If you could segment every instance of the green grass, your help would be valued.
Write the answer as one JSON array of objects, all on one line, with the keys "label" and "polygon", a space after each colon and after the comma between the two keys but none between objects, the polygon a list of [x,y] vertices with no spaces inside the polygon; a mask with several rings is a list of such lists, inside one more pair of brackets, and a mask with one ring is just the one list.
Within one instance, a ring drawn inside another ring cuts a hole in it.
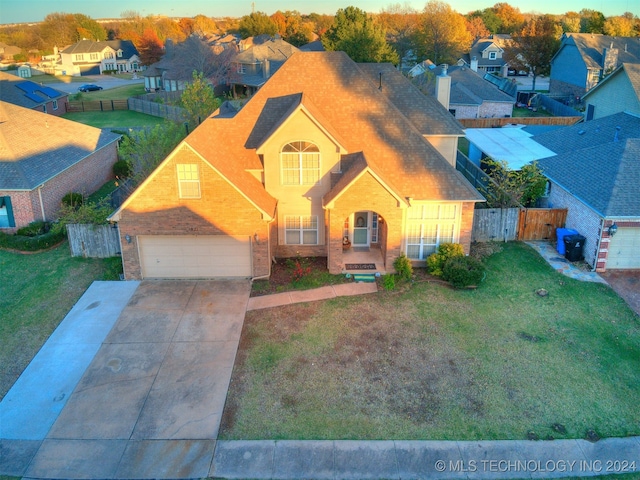
[{"label": "green grass", "polygon": [[529,110],[528,108],[518,107],[514,107],[512,116],[516,118],[521,117],[519,118],[526,117],[549,117],[554,116],[542,108],[540,108],[536,111]]},{"label": "green grass", "polygon": [[[438,439],[453,440],[549,438],[583,438],[591,428],[602,438],[640,434],[640,320],[607,285],[579,282],[556,273],[534,250],[521,243],[510,243],[486,260],[487,278],[476,290],[454,290],[435,283],[420,282],[396,291],[281,307],[247,314],[222,425],[222,439]],[[534,291],[544,287],[550,295],[541,298]],[[559,424],[566,430],[558,433]]]},{"label": "green grass", "polygon": [[[125,85],[113,88],[112,88],[89,92],[82,92],[80,99],[86,101],[111,100],[127,99],[130,97],[146,93],[142,83],[136,84]],[[70,98],[70,101],[75,101],[75,98]]]},{"label": "green grass", "polygon": [[163,123],[165,119],[148,115],[133,111],[125,110],[120,111],[96,112],[74,112],[63,115],[63,118],[99,128],[109,128],[154,126]]},{"label": "green grass", "polygon": [[47,251],[30,254],[17,253],[0,250],[0,269],[3,273],[3,281],[0,285],[0,374],[0,398],[4,397],[8,390],[57,326],[84,292],[94,280],[117,280],[121,267],[120,257],[105,259],[70,258],[69,246],[66,241],[59,246]]},{"label": "green grass", "polygon": [[86,202],[91,203],[98,203],[103,200],[109,198],[110,194],[118,188],[118,180],[111,180],[106,182],[102,187],[87,197]]},{"label": "green grass", "polygon": [[30,80],[37,83],[47,84],[58,83],[77,83],[79,84],[84,83],[88,83],[86,78],[79,76],[76,77],[72,76],[57,76],[47,74],[41,75],[32,76]]}]

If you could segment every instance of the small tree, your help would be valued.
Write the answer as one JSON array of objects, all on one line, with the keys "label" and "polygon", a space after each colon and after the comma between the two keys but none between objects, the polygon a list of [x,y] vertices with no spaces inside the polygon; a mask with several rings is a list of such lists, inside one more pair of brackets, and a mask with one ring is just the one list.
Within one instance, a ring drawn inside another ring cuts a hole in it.
[{"label": "small tree", "polygon": [[187,111],[188,117],[188,121],[193,125],[197,125],[219,107],[221,103],[219,99],[215,97],[213,89],[204,77],[203,73],[194,71],[192,75],[194,79],[186,87],[181,96],[181,106]]},{"label": "small tree", "polygon": [[262,12],[252,12],[252,13],[241,18],[239,25],[239,32],[243,38],[246,38],[263,34],[274,36],[278,31],[278,26],[269,16]]},{"label": "small tree", "polygon": [[539,198],[543,196],[546,188],[547,180],[538,166],[536,162],[529,163],[516,171],[510,170],[506,162],[487,159],[483,161],[487,165],[488,174],[492,181],[487,188],[486,194],[489,208],[507,208],[523,205],[527,207],[533,206]]}]

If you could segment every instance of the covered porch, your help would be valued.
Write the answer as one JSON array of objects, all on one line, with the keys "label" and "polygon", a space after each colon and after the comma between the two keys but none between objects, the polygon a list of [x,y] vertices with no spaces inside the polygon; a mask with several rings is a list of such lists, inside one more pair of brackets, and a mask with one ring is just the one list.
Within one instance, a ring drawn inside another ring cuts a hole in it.
[{"label": "covered porch", "polygon": [[366,247],[355,247],[351,246],[347,248],[343,248],[342,261],[342,273],[359,274],[374,274],[378,273],[382,275],[387,273],[385,267],[382,252],[379,246],[372,246]]}]

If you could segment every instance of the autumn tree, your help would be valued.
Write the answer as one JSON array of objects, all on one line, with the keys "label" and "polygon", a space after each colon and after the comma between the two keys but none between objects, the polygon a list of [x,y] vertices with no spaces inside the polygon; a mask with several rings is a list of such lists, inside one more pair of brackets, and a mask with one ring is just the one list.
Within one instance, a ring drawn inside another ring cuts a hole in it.
[{"label": "autumn tree", "polygon": [[163,41],[167,39],[171,39],[176,42],[180,42],[184,40],[187,36],[184,32],[180,27],[179,23],[176,22],[168,18],[160,18],[156,23],[156,31],[159,39]]},{"label": "autumn tree", "polygon": [[269,16],[262,12],[252,12],[251,14],[243,17],[242,18],[239,25],[239,32],[243,38],[247,38],[264,34],[274,36],[278,30],[277,26]]},{"label": "autumn tree", "polygon": [[471,34],[467,31],[465,18],[444,2],[437,0],[431,0],[426,5],[420,16],[420,23],[416,38],[420,57],[429,59],[436,64],[447,63],[455,63],[463,52],[468,51],[472,42]]},{"label": "autumn tree", "polygon": [[623,16],[617,16],[613,17],[610,17],[605,20],[603,29],[605,34],[611,36],[626,37],[630,37],[635,36],[634,25],[633,19]]},{"label": "autumn tree", "polygon": [[381,11],[377,18],[378,22],[385,28],[388,41],[398,54],[400,61],[400,67],[402,67],[402,62],[408,53],[414,49],[414,39],[418,22],[418,12],[407,3],[404,5],[397,3],[386,8]]},{"label": "autumn tree", "polygon": [[600,12],[595,10],[587,9],[583,9],[579,12],[581,16],[581,27],[580,32],[585,33],[591,33],[602,34],[604,30],[605,16]]},{"label": "autumn tree", "polygon": [[219,31],[217,26],[213,19],[204,15],[196,15],[193,19],[193,28],[192,33],[202,37],[208,34],[216,33]]},{"label": "autumn tree", "polygon": [[511,34],[522,29],[525,22],[524,16],[523,15],[518,8],[513,7],[507,3],[502,2],[500,3],[496,3],[492,8],[499,20],[501,25],[498,33],[502,33]]},{"label": "autumn tree", "polygon": [[357,62],[388,62],[396,64],[400,61],[398,55],[387,41],[384,29],[380,26],[362,10],[356,7],[350,6],[343,9],[338,9],[333,24],[322,37],[322,43],[326,51],[343,51],[353,60]]},{"label": "autumn tree", "polygon": [[136,45],[136,47],[140,55],[141,64],[148,66],[160,60],[164,52],[163,45],[154,30],[149,28],[145,30]]},{"label": "autumn tree", "polygon": [[192,80],[186,87],[182,93],[180,103],[187,113],[187,119],[192,126],[198,125],[213,112],[219,107],[221,103],[219,99],[215,97],[211,84],[207,81],[202,72],[193,71]]},{"label": "autumn tree", "polygon": [[474,40],[474,41],[479,39],[488,37],[490,34],[489,30],[486,27],[481,16],[474,16],[466,19],[466,27],[468,31]]},{"label": "autumn tree", "polygon": [[82,39],[97,40],[106,40],[107,36],[106,30],[94,20],[83,14],[76,14],[60,13],[56,12],[46,16],[39,28],[40,36],[42,37],[44,45],[62,47],[77,42]]},{"label": "autumn tree", "polygon": [[334,18],[332,15],[312,13],[307,16],[308,21],[312,22],[315,26],[314,30],[317,35],[321,37],[326,33],[333,23]]},{"label": "autumn tree", "polygon": [[564,13],[562,20],[562,26],[563,32],[570,33],[579,33],[581,25],[581,17],[579,13],[571,11]]},{"label": "autumn tree", "polygon": [[552,15],[543,15],[530,19],[521,31],[513,35],[508,47],[506,48],[504,57],[511,67],[518,69],[528,69],[533,76],[532,90],[535,90],[536,76],[549,74],[551,59],[558,49],[560,44],[561,28]]}]

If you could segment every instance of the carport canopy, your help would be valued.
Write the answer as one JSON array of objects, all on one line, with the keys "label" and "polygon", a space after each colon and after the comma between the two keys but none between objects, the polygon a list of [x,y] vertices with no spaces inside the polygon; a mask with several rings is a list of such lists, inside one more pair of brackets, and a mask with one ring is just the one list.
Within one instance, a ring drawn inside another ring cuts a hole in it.
[{"label": "carport canopy", "polygon": [[555,153],[533,140],[531,134],[517,126],[498,128],[470,128],[465,130],[465,134],[470,143],[469,158],[479,167],[482,153],[496,161],[506,161],[510,170],[519,170],[525,165],[535,160],[556,155]]}]

